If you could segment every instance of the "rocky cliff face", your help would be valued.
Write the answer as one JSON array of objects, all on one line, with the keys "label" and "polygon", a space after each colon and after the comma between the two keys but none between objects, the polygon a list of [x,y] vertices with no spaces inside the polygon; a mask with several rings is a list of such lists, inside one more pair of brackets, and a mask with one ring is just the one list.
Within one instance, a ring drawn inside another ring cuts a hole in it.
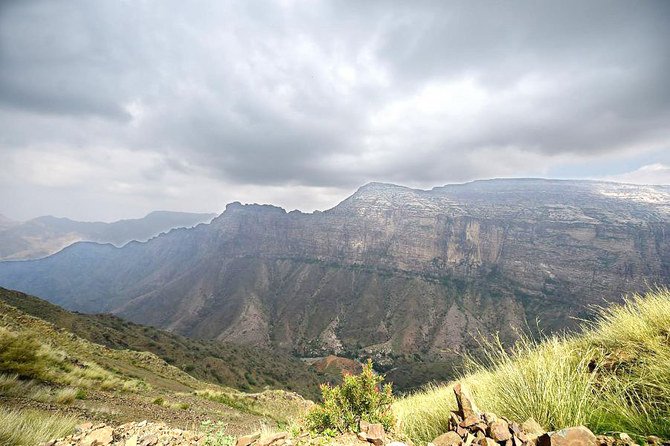
[{"label": "rocky cliff face", "polygon": [[622,294],[670,282],[670,187],[588,182],[532,180],[493,180],[441,187],[426,191],[376,183],[368,184],[331,210],[308,214],[268,206],[232,204],[210,224],[191,229],[174,231],[145,243],[132,243],[122,248],[80,243],[41,261],[0,263],[0,284],[47,298],[68,308],[86,311],[111,311],[138,322],[168,328],[187,335],[285,348],[301,355],[367,350],[379,354],[418,354],[440,359],[476,344],[474,335],[500,331],[504,339],[512,339],[518,329],[534,328],[536,319],[548,330],[571,326],[574,316],[585,317],[589,305],[620,299]]}]

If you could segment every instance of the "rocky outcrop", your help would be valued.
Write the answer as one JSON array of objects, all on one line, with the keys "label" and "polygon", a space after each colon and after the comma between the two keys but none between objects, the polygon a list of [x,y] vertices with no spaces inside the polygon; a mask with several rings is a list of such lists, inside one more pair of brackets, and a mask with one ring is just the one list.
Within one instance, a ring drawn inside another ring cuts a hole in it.
[{"label": "rocky outcrop", "polygon": [[[609,436],[601,435],[597,436],[585,426],[577,426],[549,432],[542,428],[536,421],[531,418],[520,424],[492,413],[483,413],[478,410],[471,395],[461,384],[457,383],[454,387],[454,391],[458,407],[457,411],[452,412],[449,424],[449,430],[432,441],[428,446],[590,446],[639,446],[631,437],[624,433]],[[650,444],[665,444],[659,438],[651,436],[646,440]]]},{"label": "rocky outcrop", "polygon": [[537,319],[545,332],[575,325],[575,318],[588,317],[588,307],[621,298],[622,294],[670,283],[670,188],[581,181],[493,180],[421,190],[376,183],[365,186],[331,210],[307,214],[268,206],[232,204],[210,224],[187,230],[178,230],[144,243],[132,243],[122,248],[80,243],[40,261],[0,263],[0,285],[41,296],[68,308],[88,312],[113,312],[137,322],[159,326],[188,336],[234,341],[285,349],[306,357],[349,352],[372,354],[382,361],[385,355],[417,355],[438,360],[478,345],[475,335],[499,331],[503,340],[513,340],[520,329],[536,327]]},{"label": "rocky outcrop", "polygon": [[176,446],[180,445],[187,446],[203,446],[207,444],[208,438],[206,434],[190,431],[170,428],[164,424],[144,421],[135,423],[126,423],[115,428],[104,424],[85,423],[76,428],[76,432],[71,436],[46,442],[43,446]]}]

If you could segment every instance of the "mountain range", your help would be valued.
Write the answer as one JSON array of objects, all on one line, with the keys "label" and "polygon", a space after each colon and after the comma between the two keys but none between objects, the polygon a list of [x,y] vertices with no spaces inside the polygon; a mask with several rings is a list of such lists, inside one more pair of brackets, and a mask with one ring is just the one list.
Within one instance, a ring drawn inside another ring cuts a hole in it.
[{"label": "mountain range", "polygon": [[514,339],[522,332],[554,331],[576,326],[576,320],[590,317],[592,307],[621,299],[623,295],[670,283],[670,187],[632,185],[602,182],[526,179],[478,181],[423,190],[381,183],[368,183],[332,209],[308,214],[267,205],[232,203],[210,223],[187,229],[176,229],[145,242],[130,242],[122,247],[86,242],[76,243],[45,259],[0,263],[0,285],[43,297],[66,308],[84,312],[111,312],[135,322],[157,326],[186,336],[281,349],[303,357],[333,354],[375,357],[380,364],[399,364],[402,360],[443,361],[478,345],[480,336],[498,332],[505,343]]},{"label": "mountain range", "polygon": [[20,260],[44,257],[54,253],[75,242],[84,240],[121,246],[131,240],[145,241],[163,232],[180,227],[190,227],[210,221],[216,214],[155,211],[142,218],[121,220],[112,223],[96,222],[83,222],[50,216],[43,216],[23,222],[14,221],[0,214],[0,260]]}]

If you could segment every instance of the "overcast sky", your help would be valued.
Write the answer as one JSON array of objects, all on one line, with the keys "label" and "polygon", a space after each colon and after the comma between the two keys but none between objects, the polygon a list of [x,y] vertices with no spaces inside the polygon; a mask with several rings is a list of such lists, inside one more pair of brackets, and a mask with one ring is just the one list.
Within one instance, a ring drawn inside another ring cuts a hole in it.
[{"label": "overcast sky", "polygon": [[1,0],[0,5],[0,213],[19,220],[49,214],[87,220],[109,220],[140,216],[152,210],[219,211],[230,201],[271,203],[307,211],[330,208],[367,181],[385,181],[422,188],[489,177],[601,178],[644,183],[670,183],[670,1],[437,1],[433,2],[319,1],[238,2],[165,0],[121,1]]}]

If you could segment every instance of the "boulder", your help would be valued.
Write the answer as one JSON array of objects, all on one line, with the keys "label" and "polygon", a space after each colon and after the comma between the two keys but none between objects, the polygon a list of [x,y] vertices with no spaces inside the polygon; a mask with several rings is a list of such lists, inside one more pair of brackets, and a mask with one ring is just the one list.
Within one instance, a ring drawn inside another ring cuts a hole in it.
[{"label": "boulder", "polygon": [[463,420],[473,415],[479,417],[479,412],[469,391],[460,383],[456,383],[453,388],[457,401],[459,414]]},{"label": "boulder", "polygon": [[527,420],[522,423],[521,427],[524,432],[528,434],[533,434],[540,435],[545,433],[546,431],[536,420],[532,418],[528,418]]},{"label": "boulder", "polygon": [[500,446],[494,440],[488,437],[485,437],[478,440],[478,442],[479,446]]},{"label": "boulder", "polygon": [[508,424],[505,420],[501,419],[497,419],[490,424],[488,428],[488,436],[492,438],[495,442],[505,442],[511,440],[512,436]]},{"label": "boulder", "polygon": [[463,444],[462,438],[454,431],[450,431],[437,437],[431,442],[436,446],[459,446]]},{"label": "boulder", "polygon": [[236,446],[249,446],[253,443],[260,438],[260,433],[255,434],[237,437]]},{"label": "boulder", "polygon": [[257,445],[260,446],[269,446],[276,443],[280,440],[282,440],[288,436],[288,432],[280,432],[273,435],[263,438],[259,439]]},{"label": "boulder", "polygon": [[596,437],[589,429],[584,426],[579,426],[563,429],[558,431],[546,433],[537,438],[537,446],[599,446]]},{"label": "boulder", "polygon": [[101,427],[90,432],[85,436],[81,443],[82,446],[106,446],[113,442],[113,428],[106,426],[108,427]]}]

